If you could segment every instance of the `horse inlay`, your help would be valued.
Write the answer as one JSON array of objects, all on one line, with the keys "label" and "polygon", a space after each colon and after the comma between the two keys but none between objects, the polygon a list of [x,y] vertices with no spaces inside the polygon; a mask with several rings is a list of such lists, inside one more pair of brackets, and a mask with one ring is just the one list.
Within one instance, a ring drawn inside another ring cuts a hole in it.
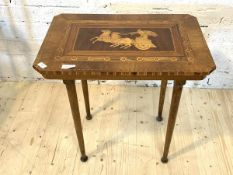
[{"label": "horse inlay", "polygon": [[[148,37],[156,37],[159,35],[155,32],[151,32],[153,31],[139,29],[135,32],[125,33],[113,32],[110,30],[105,29],[101,30],[102,33],[98,36],[91,38],[90,40],[92,43],[93,44],[97,42],[97,41],[102,42],[109,43],[111,44],[110,47],[119,47],[123,49],[125,49],[129,48],[133,46],[140,50],[147,50],[151,48],[155,48],[157,47],[156,45],[152,43],[151,39]],[[131,35],[131,36],[135,35],[139,35],[134,39],[127,37],[122,37],[126,35]]]}]

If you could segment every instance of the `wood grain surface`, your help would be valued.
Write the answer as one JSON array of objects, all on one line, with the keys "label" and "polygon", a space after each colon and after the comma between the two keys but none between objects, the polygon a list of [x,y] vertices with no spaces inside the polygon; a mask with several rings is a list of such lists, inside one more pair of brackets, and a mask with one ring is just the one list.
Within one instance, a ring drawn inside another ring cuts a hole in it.
[{"label": "wood grain surface", "polygon": [[[52,22],[33,66],[38,71],[46,78],[53,79],[114,79],[158,79],[189,80],[202,79],[216,68],[196,17],[188,15],[169,15],[165,14],[143,15],[104,15],[62,14],[55,17]],[[72,69],[66,70],[61,69],[63,64],[71,64],[76,66]],[[47,68],[42,68],[37,65],[41,62],[46,63]]]},{"label": "wood grain surface", "polygon": [[81,83],[77,85],[77,90],[79,101],[87,153],[89,157],[88,162],[83,163],[79,160],[80,153],[65,87],[62,83],[56,83],[0,82],[0,159],[1,163],[0,174],[7,175],[15,174],[20,175],[26,174],[39,175],[43,174],[58,175],[72,175],[76,174],[83,175],[103,174],[110,175],[129,175],[134,174],[138,175],[145,174],[149,175],[156,174],[170,175],[181,174],[195,175],[200,174],[206,175],[220,174],[229,175],[233,174],[233,152],[232,148],[233,142],[232,106],[233,90],[190,89],[184,88],[174,132],[173,142],[170,148],[170,162],[163,165],[160,161],[163,150],[166,126],[171,98],[172,89],[168,87],[164,105],[163,120],[161,124],[155,120],[159,98],[159,88],[123,86],[90,85],[90,106],[93,117],[92,121],[86,120],[85,104],[82,95]]}]

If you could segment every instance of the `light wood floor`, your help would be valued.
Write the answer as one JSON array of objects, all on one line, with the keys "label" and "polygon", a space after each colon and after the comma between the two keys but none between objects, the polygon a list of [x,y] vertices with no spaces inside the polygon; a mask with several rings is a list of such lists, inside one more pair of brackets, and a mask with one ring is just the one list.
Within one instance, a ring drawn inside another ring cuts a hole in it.
[{"label": "light wood floor", "polygon": [[99,85],[90,85],[90,95],[91,111],[94,118],[90,121],[85,120],[84,102],[80,84],[77,85],[86,148],[89,159],[86,164],[79,161],[80,155],[66,92],[64,85],[59,83],[22,83],[1,82],[0,87],[0,175],[22,175],[26,174],[39,175],[101,175],[152,175],[160,174],[164,175],[199,174],[233,174],[233,90],[184,89],[173,138],[170,149],[169,164],[162,164],[160,160],[163,149],[168,112],[170,103],[172,89],[168,87],[164,109],[164,122],[158,123],[155,119],[158,104],[159,88]]}]

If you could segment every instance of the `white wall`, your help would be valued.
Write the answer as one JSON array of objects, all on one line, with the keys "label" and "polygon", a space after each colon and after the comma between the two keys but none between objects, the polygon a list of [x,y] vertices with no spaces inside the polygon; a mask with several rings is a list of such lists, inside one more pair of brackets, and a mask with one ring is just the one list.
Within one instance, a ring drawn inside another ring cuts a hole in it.
[{"label": "white wall", "polygon": [[[41,76],[32,69],[32,64],[51,21],[54,15],[62,13],[174,13],[186,13],[191,14],[197,17],[217,66],[217,70],[203,81],[191,81],[187,83],[187,87],[216,88],[233,88],[233,4],[232,0],[157,0],[113,0],[109,1],[105,0],[100,1],[92,0],[43,0],[12,0],[11,4],[9,0],[0,0],[0,80],[14,81],[29,80],[43,80]],[[140,85],[150,85],[157,86],[158,81],[138,81],[126,82],[122,81],[118,82],[114,81],[114,83],[126,83]],[[113,83],[113,81],[107,81],[107,83]]]}]

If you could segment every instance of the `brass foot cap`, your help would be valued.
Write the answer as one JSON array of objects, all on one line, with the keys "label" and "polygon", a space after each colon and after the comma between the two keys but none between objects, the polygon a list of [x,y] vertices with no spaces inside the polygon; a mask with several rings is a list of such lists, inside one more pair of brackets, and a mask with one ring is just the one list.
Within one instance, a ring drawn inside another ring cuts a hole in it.
[{"label": "brass foot cap", "polygon": [[163,163],[167,163],[168,162],[168,158],[163,158],[162,156],[161,161]]},{"label": "brass foot cap", "polygon": [[89,159],[88,158],[86,155],[82,155],[84,156],[81,156],[80,160],[83,162],[85,162]]},{"label": "brass foot cap", "polygon": [[92,119],[92,115],[90,114],[91,115],[87,115],[86,118],[87,120],[91,120]]},{"label": "brass foot cap", "polygon": [[164,119],[160,116],[158,116],[157,115],[156,120],[160,122],[161,121]]}]

